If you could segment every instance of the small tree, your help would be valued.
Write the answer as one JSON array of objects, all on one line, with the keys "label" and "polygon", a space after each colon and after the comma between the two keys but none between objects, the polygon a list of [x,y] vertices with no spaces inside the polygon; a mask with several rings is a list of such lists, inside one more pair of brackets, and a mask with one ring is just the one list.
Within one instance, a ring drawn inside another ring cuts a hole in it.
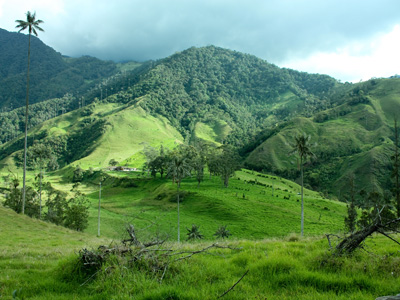
[{"label": "small tree", "polygon": [[190,240],[203,239],[204,237],[201,233],[199,229],[199,226],[193,224],[191,228],[189,230],[187,227],[187,240]]},{"label": "small tree", "polygon": [[[10,186],[10,190],[8,194],[6,194],[5,201],[3,205],[12,209],[18,213],[22,213],[22,192],[20,188],[18,188],[20,183],[18,179],[14,178],[11,182]],[[39,217],[39,206],[37,202],[37,194],[35,190],[30,186],[26,186],[25,210],[25,214],[31,217]]]},{"label": "small tree", "polygon": [[42,215],[42,189],[43,171],[51,160],[54,160],[54,155],[51,150],[50,148],[43,144],[34,144],[29,150],[31,151],[34,158],[34,161],[35,165],[39,167],[39,174],[38,179],[39,177],[39,219],[41,219]]},{"label": "small tree", "polygon": [[47,213],[45,213],[45,220],[46,220],[57,225],[64,225],[65,216],[65,212],[66,212],[68,207],[67,194],[64,192],[56,190],[49,185],[45,188],[47,189],[47,194],[48,198],[46,203],[47,209]]},{"label": "small tree", "polygon": [[82,231],[87,228],[88,224],[89,210],[89,201],[87,197],[83,194],[77,191],[73,197],[68,202],[68,206],[65,212],[65,219],[64,223],[67,228],[73,229],[77,231]]},{"label": "small tree", "polygon": [[224,226],[220,226],[214,234],[217,238],[223,238],[221,239],[228,238],[232,235],[229,230],[228,230],[226,225]]},{"label": "small tree", "polygon": [[213,173],[220,175],[222,180],[225,187],[228,187],[229,183],[229,179],[235,172],[241,168],[240,162],[240,158],[236,151],[232,147],[228,145],[224,145],[219,148],[220,152],[210,158],[209,164],[209,168],[211,168]]},{"label": "small tree", "polygon": [[348,201],[347,208],[347,216],[346,216],[344,221],[345,225],[345,230],[348,232],[353,232],[356,230],[357,218],[358,217],[355,202],[355,193],[356,195],[355,188],[355,178],[354,174],[350,174],[348,178],[349,186],[350,189],[349,192],[350,201]]},{"label": "small tree", "polygon": [[348,232],[354,232],[356,228],[357,218],[357,211],[354,202],[350,202],[352,203],[347,204],[347,216],[346,216],[344,221],[345,225],[345,230]]},{"label": "small tree", "polygon": [[82,168],[79,166],[77,166],[74,171],[73,174],[72,182],[76,183],[77,182],[81,182],[83,179],[84,172]]},{"label": "small tree", "polygon": [[120,163],[114,159],[112,159],[109,161],[109,165],[114,166],[118,165]]}]

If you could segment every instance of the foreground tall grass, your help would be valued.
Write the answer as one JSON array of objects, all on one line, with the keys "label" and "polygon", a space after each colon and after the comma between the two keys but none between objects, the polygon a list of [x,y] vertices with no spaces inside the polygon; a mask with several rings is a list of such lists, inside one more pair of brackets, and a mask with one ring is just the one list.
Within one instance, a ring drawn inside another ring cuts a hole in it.
[{"label": "foreground tall grass", "polygon": [[[123,259],[114,256],[102,267],[101,271],[91,278],[77,272],[78,250],[86,247],[95,248],[99,245],[109,245],[110,241],[97,239],[84,234],[73,232],[66,229],[18,215],[8,209],[0,208],[0,299],[13,299],[13,294],[20,299],[216,299],[231,287],[248,270],[247,274],[223,299],[374,299],[379,296],[399,293],[400,259],[399,246],[384,237],[375,236],[366,243],[365,248],[368,252],[360,250],[354,256],[341,258],[331,257],[326,237],[317,237],[302,239],[295,234],[283,239],[254,241],[239,240],[226,242],[220,241],[221,245],[229,244],[238,250],[222,249],[215,249],[206,254],[198,254],[188,259],[172,263],[163,277],[159,274],[153,274],[145,264],[128,263]],[[162,248],[187,250],[202,249],[213,242],[198,243],[168,244]]]},{"label": "foreground tall grass", "polygon": [[[89,293],[93,299],[106,299],[110,298],[121,299],[215,299],[219,297],[241,278],[248,271],[245,277],[226,295],[226,299],[375,299],[378,295],[397,294],[399,290],[400,259],[398,250],[379,238],[375,241],[380,244],[379,248],[374,249],[376,254],[358,253],[354,257],[332,258],[327,249],[327,242],[323,239],[314,238],[289,242],[284,240],[268,241],[237,241],[232,244],[242,250],[217,249],[207,254],[200,254],[185,261],[176,262],[168,269],[160,284],[160,276],[146,270],[142,264],[137,268],[134,263],[130,268],[119,259],[111,260],[92,282],[85,284],[85,291]],[[76,284],[69,271],[74,263],[71,259],[64,267],[62,273]],[[186,250],[203,248],[208,244],[199,244],[191,245],[185,244],[180,247]],[[79,278],[78,284],[85,278]],[[178,247],[176,244],[168,247]],[[375,248],[371,244],[370,249]]]}]

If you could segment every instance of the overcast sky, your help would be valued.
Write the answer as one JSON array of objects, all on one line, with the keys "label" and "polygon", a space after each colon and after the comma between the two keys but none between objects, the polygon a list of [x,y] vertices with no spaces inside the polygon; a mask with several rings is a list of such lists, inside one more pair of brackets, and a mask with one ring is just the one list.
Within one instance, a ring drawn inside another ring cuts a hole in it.
[{"label": "overcast sky", "polygon": [[0,0],[0,28],[15,32],[16,19],[26,19],[25,13],[29,10],[36,13],[37,18],[45,21],[42,25],[45,32],[39,32],[42,41],[64,55],[73,56],[90,55],[103,59],[140,61],[163,58],[192,46],[199,47],[213,45],[255,55],[280,67],[287,67],[306,72],[327,74],[343,81],[356,82],[374,77],[386,77],[400,73],[400,0],[394,0],[17,0]]}]

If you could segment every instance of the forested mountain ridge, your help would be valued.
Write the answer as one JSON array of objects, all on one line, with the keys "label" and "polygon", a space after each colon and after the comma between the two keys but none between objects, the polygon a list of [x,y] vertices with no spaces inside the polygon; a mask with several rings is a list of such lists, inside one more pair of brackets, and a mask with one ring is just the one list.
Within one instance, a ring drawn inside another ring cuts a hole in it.
[{"label": "forested mountain ridge", "polygon": [[[342,83],[327,75],[311,74],[280,68],[254,56],[212,46],[200,48],[191,48],[155,62],[144,64],[133,73],[118,77],[92,92],[86,101],[90,106],[81,108],[71,117],[61,116],[35,130],[35,139],[49,140],[57,132],[57,139],[63,137],[63,145],[67,150],[60,152],[62,165],[84,159],[87,166],[96,161],[96,165],[105,166],[111,157],[134,167],[135,156],[143,149],[142,143],[148,143],[156,146],[161,143],[160,137],[166,137],[171,145],[176,141],[194,142],[197,138],[219,144],[228,143],[239,148],[247,167],[278,174],[295,180],[298,175],[296,159],[288,155],[294,135],[303,132],[311,135],[317,159],[306,170],[306,182],[313,188],[340,196],[338,191],[346,189],[347,177],[351,172],[359,176],[358,189],[386,191],[390,188],[390,150],[393,145],[393,112],[399,111],[400,84],[397,79],[379,79],[357,84]],[[21,148],[15,140],[4,145],[2,158]],[[33,110],[33,125],[38,125],[44,120],[35,117],[41,114],[42,108]],[[73,137],[64,124],[66,119],[75,121]],[[89,143],[91,150],[78,154],[74,148],[77,144],[81,150]],[[91,126],[96,129],[96,138],[87,139]],[[63,100],[70,98],[77,109],[77,99],[67,95]],[[155,125],[155,127],[141,128],[141,123]],[[157,137],[160,128],[163,133]],[[131,146],[132,152],[126,150]]]},{"label": "forested mountain ridge", "polygon": [[[30,96],[30,103],[35,103],[54,98],[60,98],[68,93],[76,95],[77,93],[83,94],[100,82],[105,78],[109,77],[117,73],[118,69],[116,63],[109,61],[103,61],[96,58],[85,56],[78,58],[68,58],[64,57],[53,49],[42,42],[39,38],[32,36],[31,41],[31,56],[30,79],[31,83]],[[9,32],[0,28],[0,110],[6,111],[23,106],[25,104],[26,90],[26,79],[28,36],[21,33]]]},{"label": "forested mountain ridge", "polygon": [[192,138],[191,134],[195,131],[196,124],[201,123],[210,125],[223,121],[230,128],[229,135],[219,142],[230,143],[236,145],[244,145],[250,136],[256,134],[260,127],[270,126],[297,115],[309,116],[323,108],[331,106],[328,96],[336,87],[343,85],[327,75],[309,74],[280,68],[254,56],[212,46],[202,48],[191,48],[171,56],[158,62],[156,66],[144,75],[139,82],[130,89],[130,97],[135,99],[145,96],[147,97],[139,104],[147,111],[165,116],[187,138]]}]

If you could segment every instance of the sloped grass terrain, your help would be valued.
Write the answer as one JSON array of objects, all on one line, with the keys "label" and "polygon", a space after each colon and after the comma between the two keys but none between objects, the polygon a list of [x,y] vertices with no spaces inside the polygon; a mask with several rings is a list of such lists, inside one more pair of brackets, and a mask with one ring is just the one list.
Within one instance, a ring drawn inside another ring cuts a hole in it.
[{"label": "sloped grass terrain", "polygon": [[[108,123],[108,129],[97,143],[96,149],[88,156],[76,162],[76,164],[80,164],[83,168],[95,167],[106,167],[112,158],[131,167],[141,168],[145,161],[143,156],[139,154],[143,149],[145,144],[157,147],[161,144],[168,148],[173,148],[184,139],[169,123],[166,119],[161,117],[156,118],[146,113],[139,107],[131,107],[123,108],[105,117]],[[116,106],[114,103],[98,106],[106,112],[110,111],[109,106]],[[102,113],[96,111],[94,115]]]},{"label": "sloped grass terrain", "polygon": [[[142,152],[145,145],[153,146],[158,148],[161,144],[165,147],[171,149],[184,140],[177,131],[165,118],[152,116],[139,107],[112,103],[96,103],[90,105],[90,108],[83,108],[63,115],[45,122],[30,131],[29,135],[32,141],[42,135],[49,137],[63,137],[67,140],[66,149],[61,150],[62,154],[70,160],[66,163],[71,163],[75,166],[79,165],[86,170],[91,167],[96,169],[107,167],[110,160],[114,159],[124,165],[141,168],[145,160]],[[15,172],[21,171],[16,169],[12,161],[5,155],[1,168],[5,173],[10,168]],[[9,143],[1,146],[0,151],[10,154],[14,151],[21,150]],[[90,128],[99,122],[100,127]],[[23,146],[21,135],[19,144]]]},{"label": "sloped grass terrain", "polygon": [[[186,238],[186,228],[191,228],[192,224],[199,226],[206,239],[213,240],[213,235],[220,226],[226,225],[236,239],[258,239],[268,237],[282,237],[292,233],[300,233],[300,186],[295,183],[278,177],[266,175],[246,170],[236,172],[235,176],[230,179],[229,187],[224,189],[220,177],[210,177],[206,174],[203,181],[198,188],[196,178],[187,178],[182,181],[180,195],[181,241]],[[102,188],[102,231],[105,236],[116,238],[120,236],[126,224],[131,223],[140,228],[151,228],[151,232],[163,232],[175,241],[177,229],[177,195],[176,186],[168,179],[161,179],[143,178],[140,173],[128,174],[124,172],[109,172],[111,176],[128,176],[138,187],[122,187],[109,184]],[[305,190],[305,235],[315,235],[340,232],[343,228],[343,222],[346,212],[346,207],[343,203],[322,198],[318,193]],[[97,234],[97,209],[99,194],[97,190],[89,195],[92,202],[88,232]]]},{"label": "sloped grass terrain", "polygon": [[[59,266],[60,261],[72,255],[73,256],[82,248],[96,245],[99,243],[105,243],[106,239],[99,239],[87,234],[75,232],[58,226],[20,215],[9,209],[0,206],[0,299],[12,299],[13,292],[18,299],[30,299],[34,298],[43,299],[51,299],[56,296],[59,299],[73,299],[77,293],[78,285],[71,283],[60,281],[56,273]],[[84,290],[79,293],[84,296]]]},{"label": "sloped grass terrain", "polygon": [[[179,261],[171,261],[164,275],[151,272],[151,265],[129,262],[129,258],[111,257],[93,277],[77,272],[77,252],[84,247],[95,248],[99,245],[109,245],[110,241],[94,238],[89,235],[75,232],[22,216],[0,206],[0,241],[2,245],[0,252],[0,298],[6,299],[31,299],[215,299],[227,291],[245,274],[241,281],[223,297],[227,299],[300,299],[310,300],[323,299],[374,299],[379,296],[397,294],[400,271],[400,258],[398,245],[383,237],[374,237],[366,242],[365,249],[369,252],[357,251],[354,256],[340,258],[332,257],[325,237],[318,237],[302,239],[294,235],[281,239],[251,241],[241,240],[227,242],[219,241],[220,246],[229,246],[234,249],[216,249]],[[178,249],[182,251],[195,251],[210,246],[211,242],[174,244],[170,243],[163,245],[162,249]]]}]

